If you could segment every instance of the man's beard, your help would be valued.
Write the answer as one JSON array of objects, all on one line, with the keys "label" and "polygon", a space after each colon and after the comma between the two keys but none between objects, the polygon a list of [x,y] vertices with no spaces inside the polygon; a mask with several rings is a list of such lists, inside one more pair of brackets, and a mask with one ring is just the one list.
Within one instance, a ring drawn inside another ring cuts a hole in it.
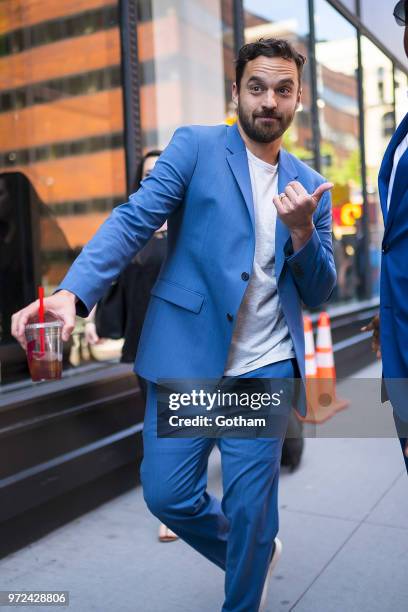
[{"label": "man's beard", "polygon": [[[261,143],[270,143],[280,138],[288,128],[294,119],[295,109],[291,115],[285,115],[271,111],[260,112],[254,116],[253,114],[246,113],[240,104],[238,102],[238,115],[240,124],[247,135],[253,141]],[[257,117],[272,118],[277,120],[273,123],[268,124],[257,120]]]}]

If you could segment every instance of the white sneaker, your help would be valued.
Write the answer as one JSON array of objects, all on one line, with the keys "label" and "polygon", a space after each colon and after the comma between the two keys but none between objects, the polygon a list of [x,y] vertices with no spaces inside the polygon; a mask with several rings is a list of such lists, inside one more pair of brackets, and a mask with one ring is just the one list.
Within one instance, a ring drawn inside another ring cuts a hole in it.
[{"label": "white sneaker", "polygon": [[281,555],[282,551],[282,545],[281,541],[277,538],[275,538],[274,543],[275,543],[275,547],[273,555],[269,565],[268,572],[265,581],[262,593],[261,601],[259,609],[259,612],[263,612],[265,609],[270,581],[271,577],[279,559]]}]

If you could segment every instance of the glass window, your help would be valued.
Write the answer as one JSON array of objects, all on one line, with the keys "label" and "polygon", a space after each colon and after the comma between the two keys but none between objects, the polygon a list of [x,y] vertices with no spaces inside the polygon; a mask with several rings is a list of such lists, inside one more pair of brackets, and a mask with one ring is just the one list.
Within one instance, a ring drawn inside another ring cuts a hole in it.
[{"label": "glass window", "polygon": [[[123,132],[123,106],[120,82],[120,35],[118,27],[101,30],[96,38],[93,33],[100,20],[95,22],[95,12],[66,17],[54,22],[26,23],[32,16],[25,8],[25,0],[3,0],[4,15],[13,15],[9,31],[20,33],[12,39],[26,43],[24,54],[19,53],[21,44],[14,44],[13,69],[2,74],[2,89],[0,115],[0,158],[2,162],[0,169],[0,359],[2,367],[2,383],[7,382],[7,346],[13,342],[10,333],[10,315],[35,298],[37,285],[42,283],[48,296],[63,278],[74,256],[93,235],[108,215],[112,202],[119,203],[124,201],[126,189],[123,139],[118,138]],[[115,87],[102,78],[105,71],[114,71]],[[63,45],[54,41],[62,36],[66,36]],[[2,31],[7,36],[7,22],[3,22]],[[116,16],[109,7],[109,20]]]},{"label": "glass window", "polygon": [[379,294],[380,252],[383,233],[383,225],[381,209],[378,191],[378,173],[385,150],[391,137],[395,130],[393,73],[392,61],[366,37],[362,37],[362,52],[363,74],[365,135],[365,152],[367,175],[367,205],[369,224],[369,244],[371,276],[371,289],[374,296]]},{"label": "glass window", "polygon": [[151,0],[147,2],[138,2],[138,38],[141,81],[140,95],[143,148],[164,148],[177,127],[184,124],[215,124],[224,122],[229,112],[233,71],[232,3],[227,0],[193,0],[186,2],[179,0]]},{"label": "glass window", "polygon": [[[275,3],[264,0],[244,0],[245,18],[245,42],[255,41],[262,37],[278,37],[290,40],[303,55],[308,56],[309,36],[308,4],[306,0],[288,0],[284,3]],[[284,147],[310,165],[315,165],[313,149],[313,135],[310,109],[311,105],[310,68],[307,62],[303,73],[302,96],[302,104],[299,108],[291,127],[284,136]]]},{"label": "glass window", "polygon": [[408,79],[407,74],[403,72],[399,69],[395,67],[395,109],[396,121],[397,125],[402,121],[408,110]]},{"label": "glass window", "polygon": [[357,74],[358,60],[357,34],[355,28],[324,0],[316,0],[315,7],[316,46],[319,120],[321,141],[321,173],[335,185],[332,193],[333,201],[333,242],[338,278],[338,282],[332,299],[336,301],[350,300],[364,297],[364,266],[362,224],[363,207],[359,129],[359,107]]},{"label": "glass window", "polygon": [[408,62],[404,50],[403,44],[404,28],[397,25],[393,16],[393,9],[398,0],[390,0],[386,1],[376,0],[360,0],[362,22],[376,37],[384,46],[388,49],[408,68]]},{"label": "glass window", "polygon": [[353,13],[355,14],[356,12],[356,0],[341,0],[342,4]]}]

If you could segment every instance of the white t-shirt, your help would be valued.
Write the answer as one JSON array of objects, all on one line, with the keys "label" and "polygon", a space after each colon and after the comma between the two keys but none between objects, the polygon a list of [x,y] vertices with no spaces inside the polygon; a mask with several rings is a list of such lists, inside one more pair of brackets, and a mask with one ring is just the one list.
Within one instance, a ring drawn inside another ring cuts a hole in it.
[{"label": "white t-shirt", "polygon": [[404,154],[408,147],[408,133],[395,150],[393,162],[393,167],[392,172],[390,178],[388,193],[387,204],[387,210],[389,210],[395,178],[396,173],[399,161]]},{"label": "white t-shirt", "polygon": [[232,339],[226,367],[224,374],[230,376],[238,376],[269,364],[295,357],[293,345],[281,307],[277,289],[275,270],[275,242],[276,210],[273,199],[278,189],[278,165],[271,165],[256,157],[247,149],[250,175],[254,206],[256,243],[253,268],[244,297],[237,315],[237,320]]}]

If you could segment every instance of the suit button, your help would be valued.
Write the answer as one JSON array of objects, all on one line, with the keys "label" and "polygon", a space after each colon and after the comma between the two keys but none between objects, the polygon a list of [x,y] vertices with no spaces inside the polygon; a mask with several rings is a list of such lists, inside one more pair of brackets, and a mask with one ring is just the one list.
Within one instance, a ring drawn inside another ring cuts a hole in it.
[{"label": "suit button", "polygon": [[227,313],[227,316],[226,314],[228,321],[232,322],[234,317],[233,316],[231,313]]},{"label": "suit button", "polygon": [[241,275],[242,280],[244,281],[248,281],[249,279],[249,274],[247,272],[243,272]]},{"label": "suit button", "polygon": [[388,252],[390,248],[388,244],[384,244],[382,248],[382,253],[384,254]]}]

